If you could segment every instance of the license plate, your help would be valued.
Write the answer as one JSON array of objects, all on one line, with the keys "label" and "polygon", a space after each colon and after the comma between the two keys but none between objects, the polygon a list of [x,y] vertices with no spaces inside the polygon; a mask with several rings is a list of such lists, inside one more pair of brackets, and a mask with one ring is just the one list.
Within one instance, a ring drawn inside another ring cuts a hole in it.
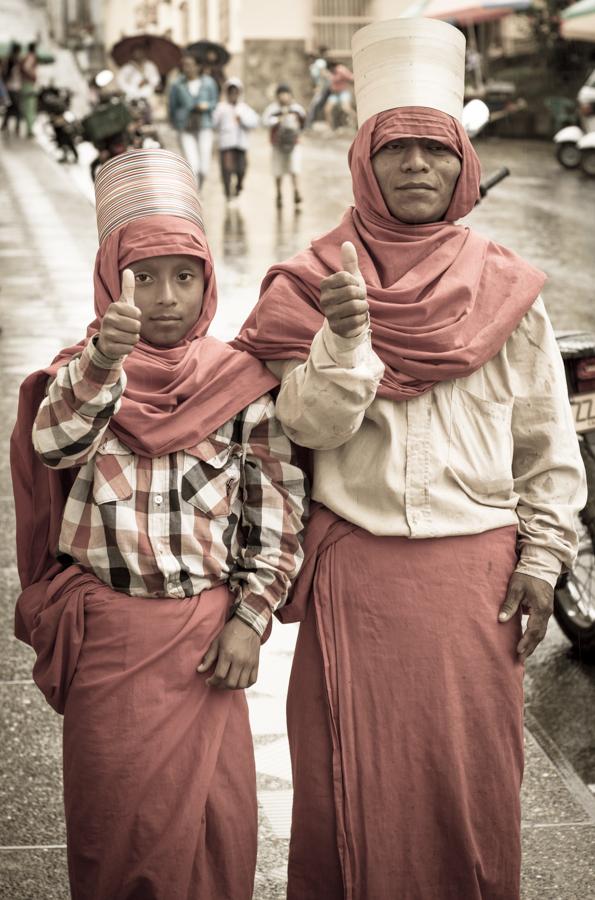
[{"label": "license plate", "polygon": [[595,428],[595,392],[588,394],[580,394],[572,396],[570,399],[575,425],[576,431],[581,433]]}]

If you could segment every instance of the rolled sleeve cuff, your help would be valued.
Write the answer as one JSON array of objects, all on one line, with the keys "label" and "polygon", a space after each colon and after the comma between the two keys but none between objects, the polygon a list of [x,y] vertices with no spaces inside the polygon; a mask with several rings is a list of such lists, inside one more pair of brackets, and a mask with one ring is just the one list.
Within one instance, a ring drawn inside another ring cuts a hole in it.
[{"label": "rolled sleeve cuff", "polygon": [[104,355],[99,349],[97,345],[98,335],[94,335],[88,342],[83,351],[80,358],[81,371],[85,377],[99,384],[114,384],[124,375],[122,365],[125,357],[121,357],[116,359]]},{"label": "rolled sleeve cuff", "polygon": [[546,548],[539,546],[526,545],[522,547],[520,560],[515,570],[518,574],[523,574],[538,578],[548,583],[553,588],[555,588],[562,569],[562,563],[558,557]]},{"label": "rolled sleeve cuff", "polygon": [[272,611],[269,605],[261,601],[257,605],[257,609],[246,600],[241,600],[234,610],[234,616],[238,618],[251,627],[262,639],[272,616]]},{"label": "rolled sleeve cuff", "polygon": [[356,337],[348,338],[337,335],[332,331],[326,318],[322,328],[322,339],[326,352],[339,368],[352,369],[362,365],[373,365],[375,375],[380,379],[384,371],[384,366],[372,348],[371,339],[371,329],[369,328]]}]

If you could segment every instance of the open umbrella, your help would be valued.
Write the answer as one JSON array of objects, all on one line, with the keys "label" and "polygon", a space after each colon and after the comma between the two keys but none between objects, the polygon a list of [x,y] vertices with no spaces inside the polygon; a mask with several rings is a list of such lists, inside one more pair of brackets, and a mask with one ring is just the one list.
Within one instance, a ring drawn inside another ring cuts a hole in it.
[{"label": "open umbrella", "polygon": [[561,12],[561,24],[560,31],[563,37],[570,40],[574,40],[595,42],[595,0],[580,0]]},{"label": "open umbrella", "polygon": [[502,18],[514,12],[529,9],[533,4],[533,0],[417,0],[401,14],[406,17],[419,16],[429,17],[457,23],[464,26],[477,24],[486,21]]},{"label": "open umbrella", "polygon": [[187,51],[193,55],[200,64],[206,64],[218,66],[226,65],[230,59],[230,54],[224,46],[220,44],[206,40],[202,40],[191,44],[187,47]]},{"label": "open umbrella", "polygon": [[161,36],[146,34],[140,34],[121,39],[112,47],[111,56],[120,67],[130,61],[134,50],[139,47],[143,48],[148,59],[156,65],[162,75],[166,75],[170,70],[179,65],[181,58],[181,48],[170,40]]}]

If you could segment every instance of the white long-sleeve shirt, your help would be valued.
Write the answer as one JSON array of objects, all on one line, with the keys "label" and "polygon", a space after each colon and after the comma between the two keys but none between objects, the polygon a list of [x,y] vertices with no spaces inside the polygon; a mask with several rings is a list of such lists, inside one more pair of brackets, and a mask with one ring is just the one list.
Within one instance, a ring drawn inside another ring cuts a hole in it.
[{"label": "white long-sleeve shirt", "polygon": [[242,101],[235,104],[221,101],[217,106],[213,114],[213,126],[218,136],[219,150],[236,149],[247,150],[249,141],[249,131],[258,126],[260,120],[259,116],[249,105]]},{"label": "white long-sleeve shirt", "polygon": [[127,100],[142,99],[151,100],[160,83],[159,68],[150,60],[146,60],[140,64],[132,62],[126,63],[119,71],[117,75],[117,84],[125,94]]},{"label": "white long-sleeve shirt", "polygon": [[283,381],[275,410],[288,436],[296,443],[315,450],[312,497],[342,517],[378,535],[398,535],[416,539],[480,533],[516,523],[519,533],[520,559],[517,570],[555,584],[562,566],[571,566],[577,550],[576,515],[586,502],[585,475],[568,398],[563,365],[543,302],[539,298],[497,355],[470,376],[437,384],[432,390],[411,400],[398,402],[375,396],[384,366],[373,350],[369,333],[350,340],[334,335],[326,321],[314,339],[307,362],[293,360],[267,363]]}]

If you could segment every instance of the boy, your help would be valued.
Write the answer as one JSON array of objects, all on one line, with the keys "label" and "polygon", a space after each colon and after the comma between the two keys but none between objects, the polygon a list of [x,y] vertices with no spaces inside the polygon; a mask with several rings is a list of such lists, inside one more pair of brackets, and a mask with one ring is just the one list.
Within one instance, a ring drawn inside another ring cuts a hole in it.
[{"label": "boy", "polygon": [[294,102],[291,88],[285,84],[280,84],[276,90],[276,101],[269,105],[263,115],[263,124],[270,129],[270,138],[272,146],[272,169],[276,187],[276,205],[279,210],[282,206],[282,194],[281,190],[283,176],[287,174],[291,176],[294,193],[294,203],[297,208],[303,200],[299,192],[298,176],[301,171],[301,148],[299,144],[299,136],[305,125],[306,113],[302,106]]},{"label": "boy", "polygon": [[216,309],[216,286],[192,171],[182,158],[161,149],[125,153],[102,168],[96,183],[99,246],[94,277],[96,316],[83,343],[63,351],[49,369],[29,377],[23,387],[12,449],[22,594],[17,606],[17,635],[37,650],[34,678],[54,708],[64,713],[64,791],[72,897],[87,900],[121,900],[134,896],[168,900],[251,900],[256,852],[256,798],[253,754],[244,689],[256,681],[261,638],[300,566],[304,480],[277,421],[268,389],[276,382],[258,362],[205,335]]},{"label": "boy", "polygon": [[259,115],[246,103],[240,99],[243,87],[240,79],[232,78],[227,81],[225,88],[225,100],[220,101],[215,110],[213,117],[214,129],[218,136],[221,172],[225,195],[228,203],[241,193],[247,166],[248,132],[259,124]]}]

